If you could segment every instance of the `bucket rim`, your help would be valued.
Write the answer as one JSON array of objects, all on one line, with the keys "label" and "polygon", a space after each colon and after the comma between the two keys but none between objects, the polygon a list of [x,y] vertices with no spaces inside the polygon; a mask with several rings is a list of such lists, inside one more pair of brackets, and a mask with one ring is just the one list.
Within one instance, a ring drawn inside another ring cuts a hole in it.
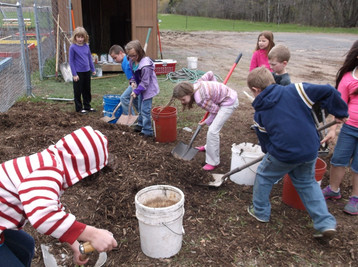
[{"label": "bucket rim", "polygon": [[[157,113],[154,115],[166,114],[170,114],[177,113],[177,108],[172,106],[167,106],[169,107],[165,107],[162,111],[159,112],[161,113]],[[154,113],[158,111],[158,109],[163,108],[160,106],[156,107],[153,107],[152,109],[152,113]]]},{"label": "bucket rim", "polygon": [[102,98],[119,98],[122,96],[119,94],[107,94],[102,96],[104,97]]},{"label": "bucket rim", "polygon": [[[173,186],[167,185],[153,185],[144,188],[137,192],[135,196],[135,204],[139,206],[140,208],[150,210],[159,210],[157,211],[164,210],[162,211],[171,209],[176,210],[181,206],[184,204],[184,198],[185,200],[184,193],[178,188]],[[160,190],[163,189],[170,190],[174,191],[180,195],[180,200],[176,203],[172,205],[167,207],[163,207],[153,208],[142,204],[139,200],[139,196],[140,196],[147,192],[156,190]]]}]

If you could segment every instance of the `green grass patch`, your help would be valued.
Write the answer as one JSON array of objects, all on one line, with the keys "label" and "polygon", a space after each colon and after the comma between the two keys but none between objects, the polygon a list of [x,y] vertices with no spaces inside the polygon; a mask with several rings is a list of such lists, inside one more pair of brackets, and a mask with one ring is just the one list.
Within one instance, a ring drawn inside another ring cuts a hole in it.
[{"label": "green grass patch", "polygon": [[348,33],[357,34],[357,28],[339,28],[317,27],[306,26],[294,24],[280,24],[260,22],[253,22],[241,20],[220,19],[203,17],[168,14],[158,14],[158,19],[161,20],[160,25],[161,30],[190,31],[223,31],[246,32],[252,32],[268,30],[275,32],[295,32],[328,33]]}]

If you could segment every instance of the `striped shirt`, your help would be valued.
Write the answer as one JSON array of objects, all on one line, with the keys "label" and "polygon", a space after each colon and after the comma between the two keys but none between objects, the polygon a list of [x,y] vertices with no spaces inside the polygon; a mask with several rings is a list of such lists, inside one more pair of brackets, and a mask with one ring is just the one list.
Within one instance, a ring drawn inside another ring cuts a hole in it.
[{"label": "striped shirt", "polygon": [[210,113],[208,117],[205,122],[209,125],[213,121],[221,106],[229,106],[233,105],[238,97],[236,91],[230,88],[224,84],[216,81],[216,79],[212,71],[208,71],[194,84],[194,98],[196,103],[201,107]]},{"label": "striped shirt", "polygon": [[21,157],[5,162],[0,165],[0,234],[6,229],[21,229],[28,220],[38,232],[46,235],[50,235],[58,239],[62,242],[66,242],[72,244],[82,232],[86,226],[76,220],[74,215],[65,212],[64,207],[60,201],[61,196],[66,189],[86,177],[100,170],[106,165],[108,161],[107,138],[100,132],[92,129],[89,125],[73,132],[43,151],[29,156]]}]

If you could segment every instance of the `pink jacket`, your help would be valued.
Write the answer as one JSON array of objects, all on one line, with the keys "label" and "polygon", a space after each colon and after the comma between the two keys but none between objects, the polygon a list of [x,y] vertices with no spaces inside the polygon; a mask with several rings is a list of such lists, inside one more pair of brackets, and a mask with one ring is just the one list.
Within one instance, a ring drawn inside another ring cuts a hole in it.
[{"label": "pink jacket", "polygon": [[346,124],[358,128],[358,95],[354,95],[353,92],[358,89],[358,77],[354,77],[353,75],[354,69],[353,72],[348,72],[344,74],[338,86],[338,90],[341,94],[342,99],[348,104],[348,109],[349,117],[347,121],[346,120]]},{"label": "pink jacket", "polygon": [[259,49],[254,52],[251,60],[250,67],[249,71],[251,72],[255,68],[263,66],[270,70],[272,73],[272,70],[270,66],[267,54],[266,55],[266,50],[262,49]]},{"label": "pink jacket", "polygon": [[194,85],[194,98],[196,103],[201,107],[210,113],[205,122],[208,125],[210,125],[216,116],[221,106],[229,106],[233,105],[238,97],[236,91],[223,84],[224,83],[217,82],[215,77],[212,71],[209,71],[202,76]]},{"label": "pink jacket", "polygon": [[43,234],[52,236],[58,239],[62,242],[73,243],[83,231],[86,225],[76,221],[75,216],[64,211],[64,207],[60,201],[60,197],[66,189],[86,177],[98,171],[106,165],[108,161],[107,138],[101,133],[88,126],[75,131],[64,137],[55,144],[40,152],[29,156],[21,157],[5,162],[0,165],[0,236],[4,229],[21,229],[28,220],[36,230]]}]

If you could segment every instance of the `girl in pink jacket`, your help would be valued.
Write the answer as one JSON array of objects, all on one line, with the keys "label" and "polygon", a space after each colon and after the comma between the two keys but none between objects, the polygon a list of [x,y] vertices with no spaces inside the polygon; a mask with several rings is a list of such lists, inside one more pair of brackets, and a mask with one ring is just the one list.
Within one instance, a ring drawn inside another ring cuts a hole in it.
[{"label": "girl in pink jacket", "polygon": [[230,117],[239,104],[238,99],[237,92],[222,83],[216,81],[216,79],[212,71],[209,71],[202,76],[198,81],[193,84],[188,82],[182,82],[174,86],[172,100],[176,99],[180,100],[184,108],[192,109],[194,102],[209,113],[208,117],[204,121],[199,123],[202,125],[207,124],[209,127],[207,134],[206,146],[195,147],[202,152],[206,152],[206,164],[202,169],[209,171],[213,170],[219,166],[220,162],[220,131],[225,123]]},{"label": "girl in pink jacket", "polygon": [[263,32],[259,34],[257,41],[256,47],[254,52],[250,63],[250,67],[249,71],[251,72],[255,68],[263,66],[270,70],[271,73],[273,71],[272,70],[270,66],[268,58],[268,54],[273,47],[275,46],[273,34],[271,31],[263,31]]},{"label": "girl in pink jacket", "polygon": [[79,265],[85,264],[88,260],[80,260],[79,241],[89,241],[98,252],[108,251],[117,246],[117,242],[109,231],[86,225],[76,220],[75,216],[64,211],[64,207],[60,201],[60,197],[66,189],[88,176],[98,171],[108,164],[107,139],[103,134],[87,126],[73,132],[41,152],[29,156],[21,157],[0,164],[0,259],[3,266],[30,266],[34,253],[34,241],[32,237],[21,229],[28,221],[39,232],[46,235],[50,235],[70,245],[74,254],[74,262]]}]

